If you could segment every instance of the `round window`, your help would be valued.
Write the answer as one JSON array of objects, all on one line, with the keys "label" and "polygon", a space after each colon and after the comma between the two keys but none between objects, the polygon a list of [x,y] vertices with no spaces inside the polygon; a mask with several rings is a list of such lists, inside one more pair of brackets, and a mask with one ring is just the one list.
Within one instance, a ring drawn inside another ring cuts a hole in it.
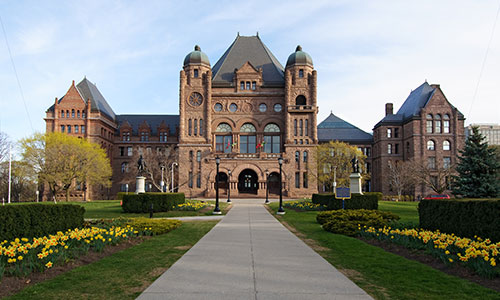
[{"label": "round window", "polygon": [[238,107],[237,106],[235,103],[231,103],[233,104],[230,104],[229,109],[231,112],[236,112]]},{"label": "round window", "polygon": [[262,112],[266,112],[267,108],[267,105],[263,103],[259,105],[259,111]]},{"label": "round window", "polygon": [[282,108],[282,105],[280,104],[275,104],[274,107],[274,111],[277,112],[281,112]]},{"label": "round window", "polygon": [[218,103],[217,102],[214,106],[214,110],[217,112],[220,112],[222,109],[222,104]]}]

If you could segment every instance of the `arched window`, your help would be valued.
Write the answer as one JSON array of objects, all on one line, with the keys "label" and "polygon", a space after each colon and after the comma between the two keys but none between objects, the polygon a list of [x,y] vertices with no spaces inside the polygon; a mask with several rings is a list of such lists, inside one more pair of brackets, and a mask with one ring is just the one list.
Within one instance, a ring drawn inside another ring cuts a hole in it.
[{"label": "arched window", "polygon": [[65,130],[65,125],[61,125],[61,132],[63,132],[64,134]]},{"label": "arched window", "polygon": [[303,69],[299,69],[299,78],[303,78],[304,76],[304,70]]},{"label": "arched window", "polygon": [[301,95],[300,95],[296,97],[296,105],[306,105],[306,100],[305,96]]},{"label": "arched window", "polygon": [[192,132],[192,121],[190,118],[188,121],[188,135],[191,136]]},{"label": "arched window", "polygon": [[244,90],[245,88],[245,83],[246,82],[242,81],[240,83],[240,90]]},{"label": "arched window", "polygon": [[203,135],[203,119],[200,119],[199,122],[199,134],[200,136]]},{"label": "arched window", "polygon": [[281,139],[281,133],[280,129],[278,125],[273,123],[270,123],[265,126],[264,131],[264,151],[267,153],[280,153],[281,151],[281,142],[280,137]]},{"label": "arched window", "polygon": [[295,161],[298,163],[300,160],[300,153],[301,152],[297,151],[295,153]]},{"label": "arched window", "polygon": [[305,131],[305,136],[308,136],[308,121],[306,118],[304,127]]},{"label": "arched window", "polygon": [[443,117],[443,133],[450,133],[450,118],[449,114],[445,114]]},{"label": "arched window", "polygon": [[217,133],[215,138],[216,142],[216,152],[221,152],[228,153],[232,152],[233,143],[232,142],[232,134],[231,136],[232,129],[230,125],[226,123],[220,123],[216,129],[215,132]]},{"label": "arched window", "polygon": [[426,132],[428,133],[432,133],[433,131],[433,118],[432,114],[427,114],[426,117]]},{"label": "arched window", "polygon": [[308,162],[308,153],[309,152],[305,151],[303,153],[303,162]]},{"label": "arched window", "polygon": [[71,112],[71,117],[74,118],[75,118],[75,111],[73,108]]},{"label": "arched window", "polygon": [[61,112],[60,117],[62,118],[66,117],[65,116],[64,110],[61,110]]},{"label": "arched window", "polygon": [[69,111],[70,110],[66,110],[66,118],[70,118]]},{"label": "arched window", "polygon": [[294,123],[294,135],[297,136],[298,134],[298,122],[295,118]]},{"label": "arched window", "polygon": [[198,78],[199,74],[199,73],[198,69],[194,69],[194,78]]},{"label": "arched window", "polygon": [[192,162],[193,160],[193,151],[191,151],[193,150],[189,151],[189,161]]},{"label": "arched window", "polygon": [[82,111],[82,118],[86,118],[86,115],[85,111]]},{"label": "arched window", "polygon": [[256,134],[255,136],[256,129],[254,125],[250,123],[246,123],[241,126],[240,131],[240,153],[256,153],[257,147],[258,149],[261,145],[262,144],[257,145],[256,142]]},{"label": "arched window", "polygon": [[435,142],[433,140],[429,140],[427,143],[427,150],[434,151],[435,149]]},{"label": "arched window", "polygon": [[80,110],[77,110],[77,118],[80,118]]},{"label": "arched window", "polygon": [[194,119],[194,135],[195,137],[198,133],[198,123],[197,119]]},{"label": "arched window", "polygon": [[199,149],[196,154],[196,160],[197,162],[201,162],[201,152]]},{"label": "arched window", "polygon": [[441,115],[439,114],[438,113],[435,117],[435,133],[441,133]]},{"label": "arched window", "polygon": [[299,121],[300,135],[301,136],[303,136],[303,121],[302,119],[300,120]]},{"label": "arched window", "polygon": [[450,142],[448,140],[444,140],[446,141],[443,141],[443,150],[448,151],[450,150]]}]

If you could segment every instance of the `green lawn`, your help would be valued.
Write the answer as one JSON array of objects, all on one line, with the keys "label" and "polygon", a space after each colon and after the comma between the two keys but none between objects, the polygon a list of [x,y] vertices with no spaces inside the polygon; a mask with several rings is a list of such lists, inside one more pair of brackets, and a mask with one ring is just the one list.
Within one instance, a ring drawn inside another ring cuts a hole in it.
[{"label": "green lawn", "polygon": [[134,299],[213,227],[218,222],[212,221],[190,222],[184,223],[177,229],[167,234],[154,237],[144,242],[85,266],[81,266],[47,281],[28,287],[17,294],[5,299]]},{"label": "green lawn", "polygon": [[[374,246],[369,245],[355,238],[325,232],[315,220],[317,212],[297,212],[289,209],[284,216],[276,216],[279,220],[287,223],[297,229],[301,238],[313,240],[320,247],[312,247],[333,265],[344,272],[347,276],[376,299],[500,299],[500,293],[459,278],[451,276],[415,261],[409,260]],[[392,210],[395,206],[383,203],[384,210]],[[272,203],[271,207],[275,212],[277,209],[277,203]],[[411,204],[404,203],[403,207],[408,204],[407,209],[401,209],[410,211]],[[401,210],[400,206],[396,205],[397,210]]]},{"label": "green lawn", "polygon": [[[95,201],[83,202],[66,202],[62,201],[57,203],[67,203],[80,205],[85,208],[84,218],[89,219],[103,219],[125,217],[129,218],[138,217],[149,217],[149,213],[142,213],[138,214],[132,213],[123,213],[120,204],[120,200],[93,200]],[[154,213],[153,217],[157,218],[164,217],[202,216],[211,215],[216,201],[205,201],[212,205],[198,211],[174,211]],[[226,214],[229,204],[224,201],[220,201],[219,204],[222,214]],[[21,204],[23,205],[32,203],[34,202],[25,202],[21,203],[15,203],[10,205],[16,205]],[[54,202],[40,202],[49,205]],[[185,200],[188,201],[195,202],[199,200]]]},{"label": "green lawn", "polygon": [[400,222],[407,224],[411,223],[415,225],[419,225],[419,220],[417,208],[418,206],[418,202],[406,202],[384,201],[379,201],[379,210],[385,211],[389,211],[396,214],[401,217]]}]

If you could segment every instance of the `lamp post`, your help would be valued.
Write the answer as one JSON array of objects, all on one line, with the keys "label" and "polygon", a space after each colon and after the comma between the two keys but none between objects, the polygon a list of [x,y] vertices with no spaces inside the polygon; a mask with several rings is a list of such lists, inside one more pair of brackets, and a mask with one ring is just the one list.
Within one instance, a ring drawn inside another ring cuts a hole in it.
[{"label": "lamp post", "polygon": [[228,170],[228,197],[227,202],[229,203],[231,202],[230,197],[230,193],[231,185],[230,187],[231,183],[230,182],[231,178],[231,174],[232,174],[231,170]]},{"label": "lamp post", "polygon": [[278,159],[280,175],[279,190],[280,188],[279,197],[279,208],[277,212],[277,214],[281,215],[285,214],[285,212],[282,205],[282,170],[283,158],[281,155]]},{"label": "lamp post", "polygon": [[269,194],[269,172],[267,169],[265,173],[266,175],[266,197],[265,204],[268,204],[269,202],[269,196],[268,198]]},{"label": "lamp post", "polygon": [[174,190],[174,167],[179,165],[175,162],[174,161],[171,165],[171,191],[173,194]]},{"label": "lamp post", "polygon": [[164,171],[165,167],[162,165],[160,166],[161,170],[161,180],[160,185],[162,194],[164,191]]},{"label": "lamp post", "polygon": [[219,168],[220,160],[219,156],[216,156],[215,160],[216,162],[216,204],[213,214],[217,214],[217,215],[221,214],[221,212],[219,208]]}]

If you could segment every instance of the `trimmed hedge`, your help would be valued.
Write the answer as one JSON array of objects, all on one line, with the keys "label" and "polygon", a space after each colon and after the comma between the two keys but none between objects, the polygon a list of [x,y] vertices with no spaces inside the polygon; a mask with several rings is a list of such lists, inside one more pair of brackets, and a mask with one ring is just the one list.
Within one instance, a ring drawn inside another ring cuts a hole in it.
[{"label": "trimmed hedge", "polygon": [[141,194],[129,194],[123,196],[122,208],[125,213],[149,213],[151,204],[153,204],[153,212],[164,212],[172,210],[176,205],[180,204],[185,203],[185,197],[184,193],[145,193]]},{"label": "trimmed hedge", "polygon": [[81,205],[61,204],[36,204],[31,204],[0,206],[0,241],[7,240],[13,240],[16,238],[23,238],[41,237],[70,229],[79,228],[83,227],[85,209]]},{"label": "trimmed hedge", "polygon": [[[378,202],[381,197],[381,193],[366,193],[362,195],[360,194],[352,194],[350,199],[345,199],[345,209],[363,209],[378,210]],[[327,194],[313,194],[312,199],[312,203],[317,204],[324,205],[327,210],[337,210],[342,209],[342,199],[335,199],[335,195],[331,193]]]},{"label": "trimmed hedge", "polygon": [[420,227],[429,230],[439,230],[443,232],[463,237],[468,237],[472,238],[476,235],[484,239],[488,238],[493,241],[500,242],[500,200],[461,200],[451,199],[449,200],[421,200],[418,207]]},{"label": "trimmed hedge", "polygon": [[379,228],[386,226],[391,221],[398,220],[399,216],[389,212],[385,212],[374,210],[358,209],[360,210],[336,210],[318,213],[317,218],[317,222],[322,225],[322,228],[327,231],[334,233],[352,236],[358,232],[359,228],[365,226]]}]

